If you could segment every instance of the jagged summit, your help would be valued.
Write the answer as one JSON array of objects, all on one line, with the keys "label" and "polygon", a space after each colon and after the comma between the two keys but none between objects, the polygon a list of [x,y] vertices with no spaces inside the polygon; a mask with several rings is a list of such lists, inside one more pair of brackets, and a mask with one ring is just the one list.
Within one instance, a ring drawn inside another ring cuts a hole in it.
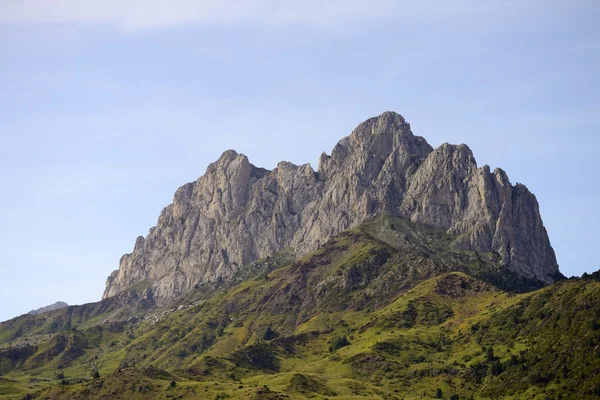
[{"label": "jagged summit", "polygon": [[[378,116],[372,117],[359,124],[356,130],[358,131],[362,130],[363,126],[370,126],[374,128],[379,127],[392,127],[399,128],[404,126],[408,126],[409,130],[404,132],[405,134],[412,133],[410,131],[410,127],[405,118],[401,115],[393,111],[386,111]],[[374,135],[378,132],[373,131]]]},{"label": "jagged summit", "polygon": [[388,133],[392,133],[402,135],[408,135],[413,136],[409,125],[403,116],[391,111],[387,111],[378,116],[370,118],[358,125],[352,134],[359,136],[374,135],[376,136]]},{"label": "jagged summit", "polygon": [[469,146],[444,144],[434,150],[422,137],[413,135],[410,126],[402,116],[393,112],[386,112],[362,123],[336,145],[330,155],[322,153],[317,173],[307,164],[298,166],[284,161],[271,171],[253,166],[245,155],[229,150],[207,168],[205,176],[176,190],[173,203],[165,208],[145,239],[136,241],[134,252],[122,257],[119,268],[108,279],[104,298],[112,296],[133,285],[144,283],[158,302],[182,295],[199,283],[233,276],[235,272],[259,258],[273,254],[285,248],[292,248],[299,255],[312,251],[332,236],[372,218],[386,214],[445,229],[456,237],[454,245],[462,249],[499,252],[505,267],[526,277],[549,283],[558,271],[558,265],[540,216],[537,200],[527,189],[519,185],[513,187],[504,172],[498,169],[491,173],[489,166],[478,168]]}]

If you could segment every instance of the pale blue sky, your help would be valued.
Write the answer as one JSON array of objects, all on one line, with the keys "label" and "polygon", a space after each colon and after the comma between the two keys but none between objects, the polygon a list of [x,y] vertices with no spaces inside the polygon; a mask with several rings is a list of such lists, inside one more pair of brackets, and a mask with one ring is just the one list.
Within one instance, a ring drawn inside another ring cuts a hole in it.
[{"label": "pale blue sky", "polygon": [[315,165],[318,158],[363,120],[387,110],[399,111],[411,123],[414,132],[436,146],[444,142],[469,144],[479,164],[505,168],[513,183],[524,182],[538,197],[543,217],[563,273],[570,276],[599,269],[596,247],[600,233],[598,169],[600,114],[600,3],[594,0],[456,1],[284,1],[262,0],[232,1],[0,0],[0,165],[2,222],[0,232],[0,321],[61,299],[71,304],[100,300],[106,276],[117,267],[122,254],[131,251],[136,237],[147,232],[179,186],[203,174],[207,165],[229,147],[245,154],[258,166],[273,168],[280,159]]}]

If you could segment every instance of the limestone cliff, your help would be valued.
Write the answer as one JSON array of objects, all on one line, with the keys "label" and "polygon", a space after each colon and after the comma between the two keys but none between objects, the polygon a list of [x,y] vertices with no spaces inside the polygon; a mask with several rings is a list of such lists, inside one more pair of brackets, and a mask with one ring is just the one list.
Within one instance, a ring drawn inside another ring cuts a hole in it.
[{"label": "limestone cliff", "polygon": [[205,175],[177,190],[172,204],[163,209],[157,223],[146,236],[137,238],[133,252],[122,257],[119,268],[108,277],[104,298],[112,296],[133,285],[146,285],[158,302],[177,297],[202,282],[231,277],[237,270],[257,259],[289,247],[301,255],[313,250],[332,236],[377,215],[388,214],[446,229],[456,237],[455,246],[464,249],[499,252],[505,267],[524,276],[550,283],[558,271],[558,265],[540,216],[536,198],[522,185],[513,186],[504,172],[498,168],[492,173],[487,165],[479,169],[467,145],[443,145],[434,150],[423,138],[414,135],[403,117],[391,111],[361,123],[352,133],[337,144],[330,155],[322,154],[317,172],[307,164],[299,166],[283,161],[272,171],[254,167],[246,156],[229,150],[207,168]]}]

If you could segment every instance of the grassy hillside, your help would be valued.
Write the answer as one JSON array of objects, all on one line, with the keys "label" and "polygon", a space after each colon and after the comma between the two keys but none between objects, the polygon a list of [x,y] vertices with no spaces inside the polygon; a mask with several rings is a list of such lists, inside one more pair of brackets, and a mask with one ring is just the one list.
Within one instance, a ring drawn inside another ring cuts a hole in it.
[{"label": "grassy hillside", "polygon": [[[254,272],[232,282],[201,288],[168,309],[129,306],[104,313],[60,310],[41,319],[26,317],[0,324],[0,399],[38,398],[43,399],[122,399],[329,398],[413,399],[430,398],[530,398],[535,399],[598,398],[600,392],[600,283],[592,279],[567,280],[539,290],[522,293],[540,286],[498,268],[498,255],[456,251],[450,244],[453,238],[440,231],[397,219],[384,218],[341,234],[310,255],[294,261],[290,252],[257,262],[249,269]],[[84,315],[65,325],[65,315]],[[96,311],[103,302],[83,307]]]}]

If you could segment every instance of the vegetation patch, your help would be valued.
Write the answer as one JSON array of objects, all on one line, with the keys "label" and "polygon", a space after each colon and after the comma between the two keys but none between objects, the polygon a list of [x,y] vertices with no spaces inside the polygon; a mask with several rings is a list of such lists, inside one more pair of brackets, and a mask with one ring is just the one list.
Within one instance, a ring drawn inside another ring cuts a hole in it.
[{"label": "vegetation patch", "polygon": [[289,391],[293,391],[305,395],[316,394],[320,394],[326,396],[336,396],[336,393],[329,388],[321,379],[306,374],[296,373],[291,377],[290,382],[288,388]]},{"label": "vegetation patch", "polygon": [[236,366],[252,370],[255,370],[267,372],[275,372],[279,371],[280,363],[274,350],[271,346],[265,343],[257,343],[245,347],[233,353],[231,359],[235,364]]},{"label": "vegetation patch", "polygon": [[[600,289],[597,273],[582,279],[569,279],[529,293],[515,294],[498,289],[511,282],[492,253],[465,252],[452,247],[455,238],[440,230],[393,218],[383,218],[337,236],[318,251],[292,263],[293,256],[261,259],[237,281],[206,284],[177,303],[157,309],[124,294],[93,304],[58,310],[41,316],[25,316],[0,324],[0,400],[20,400],[29,393],[36,399],[182,399],[374,398],[415,400],[440,395],[444,398],[571,399],[597,399],[600,395]],[[476,278],[491,271],[504,277],[494,284],[494,278]]]}]

